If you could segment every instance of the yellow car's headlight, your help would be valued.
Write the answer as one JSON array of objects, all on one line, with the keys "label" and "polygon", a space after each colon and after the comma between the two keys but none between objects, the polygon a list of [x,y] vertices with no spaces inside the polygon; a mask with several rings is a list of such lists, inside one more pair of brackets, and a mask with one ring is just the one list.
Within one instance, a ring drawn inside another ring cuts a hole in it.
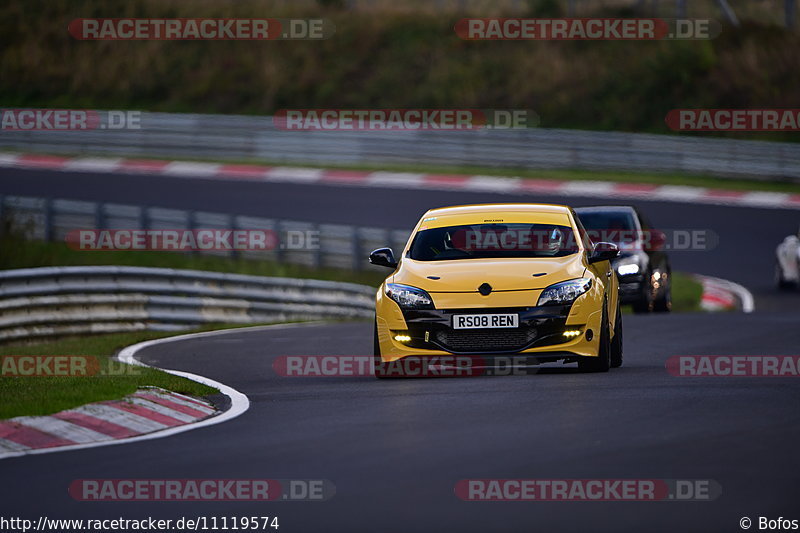
[{"label": "yellow car's headlight", "polygon": [[537,306],[550,305],[561,305],[571,303],[581,295],[585,293],[591,288],[592,282],[591,278],[579,278],[554,284],[546,288],[539,297]]},{"label": "yellow car's headlight", "polygon": [[429,294],[422,289],[406,285],[391,283],[386,283],[386,294],[399,305],[402,309],[434,309],[433,302]]}]

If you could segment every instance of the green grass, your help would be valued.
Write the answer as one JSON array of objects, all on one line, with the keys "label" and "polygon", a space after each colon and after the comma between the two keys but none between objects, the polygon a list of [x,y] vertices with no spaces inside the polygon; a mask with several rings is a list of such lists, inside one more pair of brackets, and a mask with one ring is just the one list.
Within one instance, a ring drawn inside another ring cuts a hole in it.
[{"label": "green grass", "polygon": [[[409,7],[389,0],[365,9],[348,9],[348,2],[289,2],[186,0],[7,0],[0,4],[0,103],[4,108],[29,107],[110,109],[266,115],[285,108],[425,108],[534,109],[544,127],[624,131],[669,132],[663,118],[674,108],[792,108],[800,98],[800,33],[782,28],[780,2],[736,2],[770,15],[744,18],[741,28],[724,27],[717,39],[690,41],[462,41],[452,29],[464,12]],[[66,30],[71,19],[86,17],[246,18],[265,17],[326,17],[336,26],[336,34],[324,41],[77,41]],[[580,8],[581,16],[632,16],[629,7]],[[796,132],[738,133],[737,138],[799,141]],[[520,11],[505,12],[482,1],[472,16],[521,16]],[[692,13],[704,11],[719,19],[719,11],[708,1],[692,3]],[[540,0],[531,0],[529,13],[543,13]],[[671,2],[660,3],[665,11],[672,11]],[[745,17],[744,6],[734,6]]]},{"label": "green grass", "polygon": [[687,274],[680,272],[672,272],[672,296],[673,310],[677,312],[688,312],[701,311],[700,304],[703,290],[701,284]]},{"label": "green grass", "polygon": [[100,369],[94,376],[0,377],[0,419],[26,415],[45,415],[76,407],[87,403],[118,399],[135,392],[139,387],[154,386],[180,393],[196,396],[203,396],[216,393],[216,389],[154,369],[130,365],[111,360],[111,356],[124,347],[141,341],[172,336],[177,334],[160,332],[135,332],[72,337],[32,344],[9,344],[0,346],[0,357],[12,355],[79,355],[96,357]]},{"label": "green grass", "polygon": [[[700,306],[702,294],[702,285],[694,279],[688,273],[678,272],[672,272],[672,312],[698,312],[702,311]],[[623,313],[632,314],[633,310],[632,305],[624,305],[622,309]]]}]

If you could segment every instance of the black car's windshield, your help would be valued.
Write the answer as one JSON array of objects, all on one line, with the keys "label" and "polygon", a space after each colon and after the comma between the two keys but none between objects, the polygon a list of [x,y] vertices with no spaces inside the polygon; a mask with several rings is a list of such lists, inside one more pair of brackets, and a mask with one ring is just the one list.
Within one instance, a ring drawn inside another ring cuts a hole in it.
[{"label": "black car's windshield", "polygon": [[597,212],[578,212],[579,219],[587,231],[589,236],[593,242],[611,242],[619,245],[627,243],[637,239],[637,229],[635,219],[631,213],[619,211],[613,212],[607,211]]},{"label": "black car's windshield", "polygon": [[570,227],[561,225],[541,224],[513,223],[509,224],[486,224],[464,225],[427,229],[417,232],[409,251],[410,259],[428,261],[483,258],[520,258],[559,257],[573,254],[579,251],[574,232]]}]

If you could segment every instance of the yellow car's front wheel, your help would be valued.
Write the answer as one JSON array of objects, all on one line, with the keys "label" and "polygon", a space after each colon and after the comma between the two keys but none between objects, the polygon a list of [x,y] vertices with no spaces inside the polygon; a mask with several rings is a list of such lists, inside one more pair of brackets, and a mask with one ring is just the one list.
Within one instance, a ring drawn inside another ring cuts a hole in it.
[{"label": "yellow car's front wheel", "polygon": [[614,331],[614,335],[612,339],[610,361],[612,368],[617,368],[623,365],[623,325],[622,316],[619,305],[617,307]]},{"label": "yellow car's front wheel", "polygon": [[601,329],[598,341],[598,355],[595,357],[578,357],[578,367],[581,372],[606,372],[612,367],[612,343],[606,303],[604,301],[601,322]]}]

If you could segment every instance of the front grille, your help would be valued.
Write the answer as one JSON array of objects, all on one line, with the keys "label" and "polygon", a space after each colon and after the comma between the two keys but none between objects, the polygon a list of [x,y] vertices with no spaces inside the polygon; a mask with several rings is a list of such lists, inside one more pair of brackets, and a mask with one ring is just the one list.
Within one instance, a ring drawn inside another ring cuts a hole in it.
[{"label": "front grille", "polygon": [[452,352],[493,352],[522,350],[536,338],[536,330],[532,328],[515,328],[517,329],[493,330],[439,330],[434,333],[433,338],[439,345]]}]

